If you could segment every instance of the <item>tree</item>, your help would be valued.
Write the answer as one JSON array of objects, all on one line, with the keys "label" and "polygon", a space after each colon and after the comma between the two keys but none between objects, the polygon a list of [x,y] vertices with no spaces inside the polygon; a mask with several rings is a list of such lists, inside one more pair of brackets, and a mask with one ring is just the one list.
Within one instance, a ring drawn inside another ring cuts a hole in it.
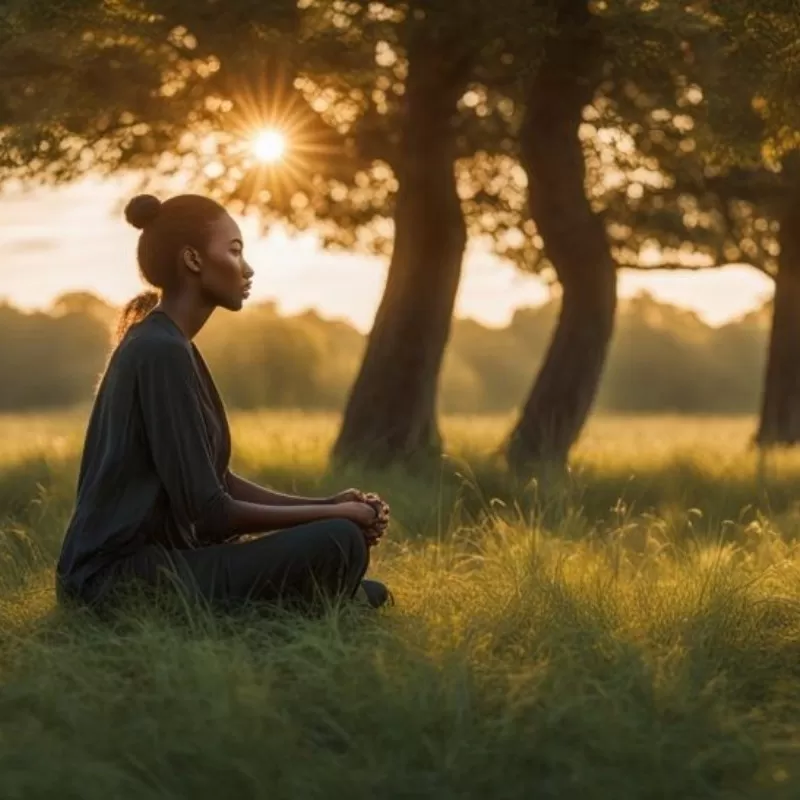
[{"label": "tree", "polygon": [[[659,185],[621,203],[619,195],[607,197],[624,235],[636,229],[651,246],[700,257],[706,266],[744,260],[776,280],[773,318],[757,441],[762,446],[800,442],[800,329],[795,311],[800,304],[800,236],[797,223],[800,177],[796,147],[800,122],[793,99],[800,82],[800,55],[797,48],[799,25],[796,4],[782,0],[767,3],[736,0],[701,4],[702,34],[691,43],[691,56],[684,64],[683,107],[651,109],[674,129],[658,128],[658,142],[630,124],[630,108],[616,107],[619,114],[629,120],[626,130],[642,147],[658,151]],[[683,133],[677,136],[673,121]]]},{"label": "tree", "polygon": [[529,87],[519,150],[528,178],[531,213],[562,288],[562,305],[553,338],[536,381],[509,441],[508,460],[517,473],[523,473],[532,462],[564,461],[587,416],[597,390],[613,326],[616,303],[616,273],[603,222],[592,210],[585,189],[586,173],[583,150],[578,134],[584,108],[592,102],[604,55],[604,41],[585,2],[561,2],[557,21],[559,32],[548,41],[544,59]]},{"label": "tree", "polygon": [[[15,177],[67,181],[92,171],[145,170],[189,180],[222,198],[267,212],[266,218],[285,217],[299,230],[317,225],[327,243],[384,251],[390,238],[393,244],[387,285],[334,452],[341,459],[365,458],[381,464],[439,450],[436,416],[438,374],[449,331],[467,235],[455,169],[456,159],[473,155],[473,144],[459,127],[459,99],[486,59],[502,63],[509,39],[531,48],[548,5],[509,0],[500,11],[489,0],[392,2],[288,0],[266,4],[242,0],[233,3],[67,0],[57,4],[12,2],[7,16],[16,32],[0,63],[5,113],[0,165]],[[254,163],[246,148],[246,136],[266,124],[291,127],[292,156],[282,172]]]},{"label": "tree", "polygon": [[447,20],[452,11],[438,3],[412,4],[399,25],[392,53],[405,61],[407,73],[393,131],[397,144],[389,149],[368,148],[391,168],[398,185],[394,206],[394,242],[386,286],[367,345],[365,356],[346,407],[342,426],[333,453],[340,460],[363,460],[380,465],[438,453],[441,445],[436,419],[438,378],[452,317],[466,241],[466,232],[454,171],[456,148],[453,119],[478,54],[475,41],[464,28]]},{"label": "tree", "polygon": [[107,303],[90,292],[82,291],[64,293],[53,300],[50,312],[52,316],[61,317],[71,314],[80,314],[100,322],[110,330],[119,312]]},{"label": "tree", "polygon": [[379,465],[408,461],[439,453],[441,444],[437,421],[437,391],[443,356],[449,334],[469,228],[482,228],[473,215],[465,220],[463,202],[465,181],[456,160],[473,160],[480,145],[473,120],[465,120],[463,99],[469,83],[491,72],[509,73],[504,63],[517,47],[534,47],[550,5],[507,0],[500,11],[489,1],[453,2],[449,0],[414,0],[408,3],[364,3],[334,4],[333,21],[358,31],[358,41],[374,44],[375,61],[370,69],[343,77],[339,63],[322,59],[317,70],[308,70],[301,84],[311,102],[319,102],[331,121],[340,120],[358,169],[350,186],[335,181],[316,185],[301,200],[308,220],[327,225],[328,238],[335,243],[381,251],[392,237],[391,260],[385,289],[367,345],[364,359],[350,395],[333,455],[340,461],[360,460]]},{"label": "tree", "polygon": [[[765,266],[775,277],[773,317],[762,400],[761,417],[755,441],[762,447],[800,444],[800,323],[797,312],[800,307],[800,153],[798,149],[800,122],[796,108],[796,94],[800,84],[800,50],[797,45],[800,29],[797,4],[786,0],[759,3],[737,0],[729,5],[714,3],[715,10],[726,19],[735,34],[730,44],[731,55],[735,57],[737,102],[725,104],[718,111],[716,121],[721,140],[738,147],[744,156],[733,160],[749,169],[749,180],[741,181],[741,167],[724,186],[726,197],[748,205],[755,229],[751,236],[762,244],[755,251],[767,250],[772,257]],[[736,131],[734,141],[726,129]]]},{"label": "tree", "polygon": [[793,160],[779,155],[796,146],[797,123],[785,103],[798,83],[797,12],[791,2],[755,3],[604,2],[588,4],[563,0],[543,65],[530,83],[520,154],[529,176],[530,209],[549,260],[562,287],[562,310],[549,351],[508,444],[509,462],[523,475],[539,462],[564,463],[592,405],[615,315],[614,267],[694,269],[745,259],[777,279],[775,316],[759,442],[798,441],[800,431],[800,377],[798,373],[800,332],[790,312],[796,305],[792,263],[798,250],[791,241],[797,199]]},{"label": "tree", "polygon": [[[626,125],[648,135],[653,124],[643,117],[643,109],[668,96],[673,106],[676,93],[676,74],[685,59],[684,44],[694,34],[695,22],[678,3],[589,3],[584,0],[561,0],[552,34],[545,49],[544,60],[528,84],[520,145],[520,156],[528,176],[530,212],[562,291],[561,310],[548,352],[507,444],[510,467],[522,476],[541,463],[564,465],[594,402],[613,329],[616,306],[616,269],[625,257],[624,249],[615,242],[615,229],[621,226],[612,214],[627,217],[626,198],[617,193],[617,208],[608,209],[598,199],[611,175],[628,184],[637,171],[654,169],[640,143],[630,137],[626,155],[620,160],[619,138]],[[627,92],[636,99],[633,123],[616,113],[616,95]],[[593,129],[594,141],[582,130],[586,127]]]}]

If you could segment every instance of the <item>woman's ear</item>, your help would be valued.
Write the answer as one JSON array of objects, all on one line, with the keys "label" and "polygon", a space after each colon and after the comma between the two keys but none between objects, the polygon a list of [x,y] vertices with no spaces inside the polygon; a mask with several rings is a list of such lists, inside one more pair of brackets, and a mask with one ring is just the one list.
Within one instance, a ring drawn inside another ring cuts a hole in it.
[{"label": "woman's ear", "polygon": [[199,253],[195,248],[188,246],[181,251],[181,264],[197,275],[201,270],[201,261]]}]

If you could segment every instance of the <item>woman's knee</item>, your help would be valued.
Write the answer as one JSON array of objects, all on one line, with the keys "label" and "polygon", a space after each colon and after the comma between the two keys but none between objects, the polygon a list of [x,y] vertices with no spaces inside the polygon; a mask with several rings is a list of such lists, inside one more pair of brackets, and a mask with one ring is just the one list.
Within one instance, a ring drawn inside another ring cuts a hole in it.
[{"label": "woman's knee", "polygon": [[336,566],[350,575],[360,577],[367,569],[369,558],[369,553],[364,533],[360,526],[350,520],[342,519],[334,519],[326,522],[317,540],[318,544],[318,556],[328,562],[328,566]]},{"label": "woman's knee", "polygon": [[337,519],[329,521],[327,534],[345,554],[357,561],[367,561],[369,553],[364,532],[358,524],[350,520],[344,519]]}]

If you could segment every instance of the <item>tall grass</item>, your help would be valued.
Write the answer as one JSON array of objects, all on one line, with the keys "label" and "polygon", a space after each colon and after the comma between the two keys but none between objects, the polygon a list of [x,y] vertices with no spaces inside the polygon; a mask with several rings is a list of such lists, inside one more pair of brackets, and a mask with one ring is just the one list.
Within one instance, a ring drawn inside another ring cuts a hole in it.
[{"label": "tall grass", "polygon": [[510,420],[450,418],[445,426],[450,454],[437,476],[328,474],[323,459],[336,428],[329,416],[250,414],[233,418],[237,470],[283,489],[323,493],[352,484],[380,490],[392,504],[395,521],[390,540],[376,549],[371,572],[391,584],[399,605],[376,615],[344,607],[317,621],[249,612],[223,619],[189,607],[158,612],[139,605],[109,623],[55,607],[51,570],[70,507],[83,417],[76,415],[0,419],[0,795],[4,798],[490,798],[791,798],[800,796],[800,516],[795,506],[800,460],[790,454],[760,464],[748,449],[749,420],[597,419],[580,445],[571,474],[520,487],[507,478],[493,454]]}]

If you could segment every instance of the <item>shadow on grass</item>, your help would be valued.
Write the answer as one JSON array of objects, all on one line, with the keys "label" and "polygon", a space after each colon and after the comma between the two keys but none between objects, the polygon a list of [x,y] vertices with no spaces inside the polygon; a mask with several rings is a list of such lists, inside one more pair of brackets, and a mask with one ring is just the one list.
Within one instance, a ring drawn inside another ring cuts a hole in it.
[{"label": "shadow on grass", "polygon": [[[800,634],[772,599],[728,569],[680,571],[664,562],[662,578],[683,578],[680,592],[653,581],[638,607],[634,579],[616,583],[594,564],[589,549],[575,555],[582,565],[563,563],[555,550],[500,549],[500,543],[460,569],[465,581],[451,580],[421,554],[408,553],[402,566],[409,603],[382,615],[333,612],[318,620],[250,614],[222,617],[175,606],[170,613],[137,608],[110,625],[82,615],[53,616],[13,654],[0,695],[0,767],[9,796],[110,797],[294,797],[579,798],[777,798],[800,783],[792,762],[791,739],[780,723],[796,713],[797,648]],[[520,570],[519,581],[505,580],[510,569]]]}]

